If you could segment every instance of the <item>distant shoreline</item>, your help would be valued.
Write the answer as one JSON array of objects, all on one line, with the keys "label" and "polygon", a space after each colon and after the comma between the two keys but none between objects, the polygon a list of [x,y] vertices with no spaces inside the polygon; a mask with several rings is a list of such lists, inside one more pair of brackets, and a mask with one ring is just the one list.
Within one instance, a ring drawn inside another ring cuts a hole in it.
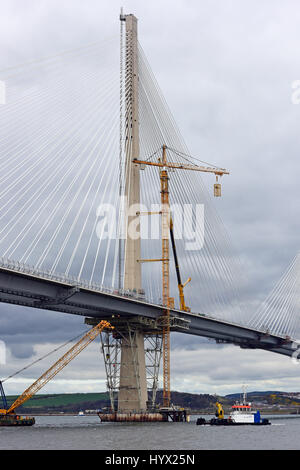
[{"label": "distant shoreline", "polygon": [[[72,416],[76,416],[80,418],[84,417],[97,416],[98,416],[98,413],[89,413],[82,415],[77,414],[79,413],[69,413],[65,412],[67,413],[19,413],[28,416],[38,417],[47,416],[59,417]],[[289,417],[296,417],[300,418],[300,414],[288,412],[289,411],[275,411],[273,412],[269,411],[265,413],[262,409],[261,414],[264,416],[276,416],[274,415]],[[192,416],[200,415],[209,416],[215,414],[212,412],[205,412],[197,411],[195,412],[193,411],[189,413]],[[225,411],[225,415],[228,414]]]},{"label": "distant shoreline", "polygon": [[[82,411],[87,416],[96,416],[99,411],[103,412],[107,411],[111,408],[110,397],[107,392],[102,392],[96,393],[46,394],[36,395],[31,398],[26,405],[18,410],[19,414],[31,416],[76,416]],[[270,391],[266,392],[251,392],[247,394],[247,397],[252,403],[253,408],[260,410],[261,414],[268,415],[289,415],[294,416],[300,413],[300,392],[283,392]],[[215,395],[203,394],[193,394],[175,391],[171,393],[171,402],[176,405],[189,410],[191,415],[214,415],[216,401],[221,402],[226,414],[228,414],[232,406],[239,398],[239,394],[233,394],[223,397]],[[159,390],[156,397],[156,403],[158,404],[163,402],[162,392]],[[8,405],[12,403],[17,399],[17,396],[7,396]]]}]

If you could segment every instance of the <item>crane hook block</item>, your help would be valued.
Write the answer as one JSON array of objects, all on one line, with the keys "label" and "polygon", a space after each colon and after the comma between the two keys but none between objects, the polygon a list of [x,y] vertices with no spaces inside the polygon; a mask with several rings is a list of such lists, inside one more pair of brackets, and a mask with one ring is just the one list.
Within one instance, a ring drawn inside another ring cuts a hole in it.
[{"label": "crane hook block", "polygon": [[214,186],[214,197],[221,197],[221,184],[217,183],[215,183]]}]

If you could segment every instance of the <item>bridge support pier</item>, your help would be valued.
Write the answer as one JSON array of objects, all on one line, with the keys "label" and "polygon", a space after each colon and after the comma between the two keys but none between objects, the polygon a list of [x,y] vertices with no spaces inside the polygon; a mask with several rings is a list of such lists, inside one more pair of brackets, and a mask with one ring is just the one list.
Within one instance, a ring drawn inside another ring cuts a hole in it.
[{"label": "bridge support pier", "polygon": [[133,411],[137,413],[142,413],[147,411],[147,403],[148,399],[146,373],[144,341],[144,333],[136,329],[133,330],[129,327],[128,331],[122,341],[120,373],[120,380],[118,402],[118,412],[129,413]]},{"label": "bridge support pier", "polygon": [[[106,319],[116,328],[111,331],[106,331],[101,333],[101,349],[103,354],[105,366],[107,382],[107,387],[110,397],[111,408],[113,412],[126,413],[145,413],[150,409],[154,409],[158,384],[159,370],[162,352],[162,338],[160,325],[156,321],[140,317],[134,319],[130,318],[110,318]],[[86,323],[90,325],[97,324],[101,319],[95,319],[87,318]]]}]

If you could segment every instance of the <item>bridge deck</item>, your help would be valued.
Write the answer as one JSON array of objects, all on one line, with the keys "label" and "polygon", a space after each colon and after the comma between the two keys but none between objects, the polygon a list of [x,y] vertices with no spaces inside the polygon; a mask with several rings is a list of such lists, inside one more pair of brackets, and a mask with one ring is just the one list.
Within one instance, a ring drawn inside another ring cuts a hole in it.
[{"label": "bridge deck", "polygon": [[[55,279],[35,272],[25,272],[18,270],[13,266],[0,266],[0,302],[28,307],[55,311],[93,318],[109,318],[116,315],[133,318],[139,316],[146,318],[157,320],[162,316],[163,310],[162,306],[108,292],[104,292],[93,287],[85,286],[81,283],[57,277]],[[210,338],[220,342],[226,342],[236,344],[243,348],[256,348],[269,350],[284,355],[291,356],[295,350],[294,344],[290,338],[266,333],[222,320],[216,319],[203,314],[193,313],[187,313],[174,309],[170,311],[171,318],[183,320],[188,328],[173,327],[173,331],[180,331],[184,333]]]}]

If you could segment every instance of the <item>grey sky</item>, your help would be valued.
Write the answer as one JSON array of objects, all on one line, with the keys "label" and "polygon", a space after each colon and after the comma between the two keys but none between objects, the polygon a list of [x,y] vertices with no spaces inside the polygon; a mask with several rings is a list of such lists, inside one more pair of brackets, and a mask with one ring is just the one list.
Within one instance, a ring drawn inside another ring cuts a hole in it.
[{"label": "grey sky", "polygon": [[[239,256],[248,279],[244,294],[247,301],[254,307],[264,299],[299,249],[299,221],[298,212],[300,197],[298,189],[300,105],[291,104],[292,82],[300,78],[299,33],[300,6],[297,1],[220,0],[216,1],[137,1],[61,0],[1,0],[0,41],[2,45],[0,69],[86,44],[118,33],[120,6],[127,13],[133,13],[139,18],[139,39],[191,154],[229,169],[232,175],[223,179],[223,198],[215,203]],[[184,391],[227,393],[238,391],[242,382],[248,382],[249,388],[297,390],[299,369],[286,358],[259,351],[243,351],[231,346],[221,348],[195,338],[173,336],[173,388]],[[30,362],[33,347],[38,355],[60,343],[81,332],[83,319],[57,313],[33,311],[1,304],[1,338],[9,344],[17,357],[8,355],[9,363],[0,374],[4,376]],[[85,382],[69,382],[68,391],[103,390],[104,370],[102,359],[96,356],[98,350],[95,345],[65,371],[61,377]],[[47,390],[58,391],[65,389],[66,383],[57,381],[48,386]],[[24,384],[7,382],[7,391],[21,392]],[[37,367],[23,377],[34,378],[43,370]],[[91,385],[86,379],[103,381]]]}]

